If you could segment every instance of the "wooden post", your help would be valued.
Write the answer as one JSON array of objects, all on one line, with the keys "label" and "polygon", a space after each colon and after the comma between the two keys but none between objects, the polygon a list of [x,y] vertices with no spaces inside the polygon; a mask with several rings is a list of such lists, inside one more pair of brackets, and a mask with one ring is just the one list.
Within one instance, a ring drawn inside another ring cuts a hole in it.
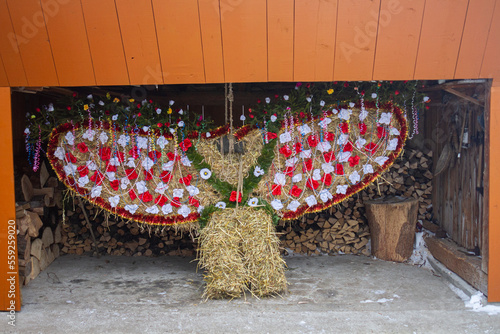
[{"label": "wooden post", "polygon": [[415,236],[415,230],[418,206],[418,201],[413,198],[407,199],[400,197],[394,197],[392,198],[382,199],[365,202],[366,211],[371,235],[371,239],[372,255],[378,258],[389,261],[402,262],[406,261],[412,255]]},{"label": "wooden post", "polygon": [[[0,310],[7,311],[20,311],[20,301],[17,248],[15,242],[13,251],[14,257],[10,258],[12,251],[12,240],[16,240],[17,236],[17,228],[15,222],[16,214],[15,210],[14,183],[12,140],[11,107],[11,95],[10,88],[0,87],[0,153],[2,157],[2,166],[0,169],[0,180],[2,180],[2,185],[0,188]],[[12,261],[13,258],[14,263],[7,261]],[[14,226],[13,231],[11,226]]]}]

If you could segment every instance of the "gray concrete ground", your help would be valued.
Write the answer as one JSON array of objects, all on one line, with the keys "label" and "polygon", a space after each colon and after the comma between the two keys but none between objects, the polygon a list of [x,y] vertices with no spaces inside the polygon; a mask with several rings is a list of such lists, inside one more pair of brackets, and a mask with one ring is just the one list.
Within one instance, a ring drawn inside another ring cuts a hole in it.
[{"label": "gray concrete ground", "polygon": [[24,305],[22,311],[16,314],[16,328],[8,326],[5,312],[4,324],[0,324],[0,331],[11,333],[251,333],[500,333],[500,314],[492,315],[482,312],[474,312],[464,306],[464,302],[448,287],[449,283],[429,270],[405,264],[399,264],[358,256],[287,257],[289,290],[284,296],[259,300],[251,297],[235,300],[202,300],[203,274],[196,271],[196,263],[187,258],[167,257],[152,258],[138,257],[92,257],[67,255],[59,258],[35,280],[22,290]]}]

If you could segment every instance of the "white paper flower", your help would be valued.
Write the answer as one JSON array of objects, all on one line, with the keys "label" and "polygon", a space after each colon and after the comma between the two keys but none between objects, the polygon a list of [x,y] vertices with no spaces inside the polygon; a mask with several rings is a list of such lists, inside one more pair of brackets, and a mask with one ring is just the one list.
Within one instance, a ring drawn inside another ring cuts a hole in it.
[{"label": "white paper flower", "polygon": [[365,174],[369,174],[374,172],[373,168],[371,164],[367,164],[363,165],[363,171]]},{"label": "white paper flower", "polygon": [[182,198],[184,193],[184,189],[174,189],[173,192],[173,197],[175,197]]},{"label": "white paper flower", "polygon": [[321,107],[325,106],[325,101],[321,100],[319,104],[320,104]]},{"label": "white paper flower", "polygon": [[293,167],[297,163],[299,159],[297,157],[293,157],[289,159],[288,158],[285,162],[285,165],[288,167]]},{"label": "white paper flower", "polygon": [[292,201],[288,204],[287,209],[294,212],[297,210],[300,205],[300,202],[296,201],[298,200],[294,200]]},{"label": "white paper flower", "polygon": [[274,177],[274,183],[279,185],[284,186],[286,183],[286,175],[282,173],[276,173]]},{"label": "white paper flower", "polygon": [[188,216],[191,212],[191,211],[187,205],[182,205],[181,208],[178,209],[178,214],[182,215],[184,218],[188,217]]},{"label": "white paper flower", "polygon": [[114,172],[106,172],[106,174],[109,182],[110,181],[114,181],[116,178],[116,173]]},{"label": "white paper flower", "polygon": [[66,132],[65,138],[68,144],[70,145],[74,145],[74,140],[75,138],[72,132],[68,132],[67,134]]},{"label": "white paper flower", "polygon": [[172,134],[173,134],[177,131],[173,128],[169,128],[169,132]]},{"label": "white paper flower", "polygon": [[300,158],[305,159],[310,158],[311,156],[311,149],[307,149],[309,150],[304,150],[299,154]]},{"label": "white paper flower", "polygon": [[310,98],[312,97],[306,97],[307,102],[309,102],[310,103],[312,99]]},{"label": "white paper flower", "polygon": [[376,158],[375,157],[374,161],[381,166],[386,162],[389,158],[385,156],[380,156]]},{"label": "white paper flower", "polygon": [[172,213],[173,210],[171,204],[166,204],[162,206],[162,210],[163,214],[167,215],[171,213]]},{"label": "white paper flower", "polygon": [[389,125],[391,121],[392,115],[389,111],[388,113],[381,113],[380,119],[379,119],[378,123],[382,124],[386,124]]},{"label": "white paper flower", "polygon": [[325,129],[327,126],[327,125],[331,123],[333,121],[328,117],[325,118],[319,122],[318,121],[318,126],[320,126],[320,127]]},{"label": "white paper flower", "polygon": [[334,171],[334,167],[333,167],[332,163],[323,163],[322,166],[322,168],[325,174],[328,174]]},{"label": "white paper flower", "polygon": [[339,134],[337,141],[337,145],[343,145],[347,143],[349,139],[349,135],[347,134],[341,134],[340,136]]},{"label": "white paper flower", "polygon": [[341,162],[347,162],[350,157],[352,152],[346,151],[348,152],[343,152],[339,153],[338,157],[338,161]]},{"label": "white paper flower", "polygon": [[140,181],[136,183],[136,187],[139,195],[140,194],[141,194],[147,191],[148,189],[145,181]]},{"label": "white paper flower", "polygon": [[283,205],[281,201],[277,199],[274,200],[270,203],[272,207],[276,210],[281,210],[283,207]]},{"label": "white paper flower", "polygon": [[156,108],[155,110],[158,115],[160,115],[162,111],[162,109],[160,108]]},{"label": "white paper flower", "polygon": [[77,169],[76,165],[72,164],[73,163],[69,163],[63,167],[64,171],[66,175],[74,175],[72,174],[76,173]]},{"label": "white paper flower", "polygon": [[87,97],[87,99],[92,100],[93,99],[93,95],[91,94],[90,93]]},{"label": "white paper flower", "polygon": [[132,214],[134,214],[137,210],[140,207],[136,204],[129,205],[131,204],[127,205],[123,208]]},{"label": "white paper flower", "polygon": [[350,119],[350,115],[352,114],[352,110],[345,109],[341,109],[338,115],[339,118],[347,121],[348,120]]},{"label": "white paper flower", "polygon": [[302,174],[297,174],[292,177],[292,182],[296,183],[301,181],[302,179]]},{"label": "white paper flower", "polygon": [[291,141],[291,136],[289,132],[285,132],[280,135],[280,143],[285,143]]},{"label": "white paper flower", "polygon": [[162,164],[162,170],[165,171],[172,171],[175,165],[175,161],[169,161],[169,162]]},{"label": "white paper flower", "polygon": [[256,166],[253,173],[254,175],[254,176],[258,177],[262,175],[264,175],[264,170],[258,166]]},{"label": "white paper flower", "polygon": [[331,149],[331,145],[328,141],[324,141],[319,143],[318,144],[316,148],[316,149],[322,152],[326,152],[330,150]]},{"label": "white paper flower", "polygon": [[102,186],[94,186],[91,190],[91,198],[99,197],[101,194],[102,190]]},{"label": "white paper flower", "polygon": [[377,94],[376,93],[372,93],[371,96],[374,100],[377,96]]},{"label": "white paper flower", "polygon": [[129,157],[127,160],[126,166],[133,168],[137,167],[136,166],[135,162],[133,157]]},{"label": "white paper flower", "polygon": [[306,198],[305,199],[305,200],[309,207],[313,206],[317,204],[317,201],[314,195],[311,195]]},{"label": "white paper flower", "polygon": [[336,193],[339,194],[346,194],[348,186],[346,185],[337,185],[336,189]]},{"label": "white paper flower", "polygon": [[245,121],[246,119],[246,117],[242,114],[240,117],[241,122],[242,121]]},{"label": "white paper flower", "polygon": [[268,97],[266,97],[265,100],[266,103],[270,103],[271,99]]},{"label": "white paper flower", "polygon": [[94,130],[89,129],[87,130],[86,130],[82,136],[82,138],[87,140],[89,141],[93,141],[94,139],[94,137],[96,133]]},{"label": "white paper flower", "polygon": [[120,161],[119,161],[118,157],[112,157],[109,161],[109,165],[114,166],[118,166],[120,165]]},{"label": "white paper flower", "polygon": [[394,139],[389,140],[387,147],[387,150],[391,151],[396,149],[398,144],[398,139],[396,138],[392,138]]},{"label": "white paper flower", "polygon": [[200,174],[201,178],[206,180],[210,178],[212,174],[211,170],[207,168],[204,168],[200,170]]},{"label": "white paper flower", "polygon": [[360,112],[359,117],[359,119],[362,123],[365,120],[368,115],[368,111],[364,109]]},{"label": "white paper flower", "polygon": [[146,212],[151,214],[155,214],[159,213],[160,209],[159,211],[159,208],[156,205],[146,208]]},{"label": "white paper flower", "polygon": [[248,205],[252,207],[253,207],[257,206],[259,201],[258,202],[258,198],[254,197],[248,200]]},{"label": "white paper flower", "polygon": [[112,120],[115,121],[118,119],[118,115],[116,114],[112,116]]},{"label": "white paper flower", "polygon": [[336,115],[336,113],[337,115],[339,111],[336,109],[332,109],[332,113]]},{"label": "white paper flower", "polygon": [[137,147],[140,149],[146,149],[148,146],[148,138],[140,136],[138,136],[137,139]]},{"label": "white paper flower", "polygon": [[184,127],[185,125],[186,124],[182,121],[179,121],[178,124],[179,127]]},{"label": "white paper flower", "polygon": [[124,177],[120,179],[120,185],[121,189],[125,190],[126,189],[128,188],[128,185],[130,185],[130,180],[126,177]]},{"label": "white paper flower", "polygon": [[313,180],[319,181],[321,178],[321,170],[319,169],[314,169],[312,179],[313,177]]},{"label": "white paper flower", "polygon": [[356,105],[355,104],[354,102],[349,102],[349,107],[352,108]]},{"label": "white paper flower", "polygon": [[360,151],[363,148],[367,141],[363,138],[358,138],[355,143],[355,145]]},{"label": "white paper flower", "polygon": [[161,150],[162,148],[163,150],[168,143],[168,140],[163,136],[160,136],[157,140],[156,142],[158,146],[160,146]]},{"label": "white paper flower", "polygon": [[51,112],[54,111],[54,107],[52,103],[51,102],[48,106],[47,111]]},{"label": "white paper flower", "polygon": [[86,164],[89,170],[94,171],[98,169],[98,168],[97,164],[93,161],[88,160]]},{"label": "white paper flower", "polygon": [[211,137],[211,133],[210,132],[206,132],[206,134],[205,134],[207,138]]},{"label": "white paper flower", "polygon": [[57,147],[57,148],[54,153],[54,156],[58,158],[59,160],[63,160],[65,159],[65,155],[64,150],[62,147]]},{"label": "white paper flower", "polygon": [[400,131],[396,128],[392,127],[390,130],[390,135],[400,136],[398,135],[400,135]]},{"label": "white paper flower", "polygon": [[300,126],[298,126],[298,129],[301,134],[304,135],[308,134],[308,133],[312,132],[311,128],[306,124]]},{"label": "white paper flower", "polygon": [[277,120],[277,116],[273,114],[273,116],[272,114],[270,118],[272,122],[275,122]]},{"label": "white paper flower", "polygon": [[160,181],[157,185],[155,189],[155,192],[163,195],[168,188],[169,186],[166,184]]},{"label": "white paper flower", "polygon": [[123,147],[127,146],[128,143],[130,139],[130,136],[123,134],[121,134],[118,139],[118,144]]},{"label": "white paper flower", "polygon": [[428,96],[424,96],[426,97],[423,97],[423,101],[426,102],[428,102],[430,98]]},{"label": "white paper flower", "polygon": [[352,172],[349,176],[349,180],[350,180],[352,184],[355,184],[359,182],[360,180],[360,176],[358,172],[356,171]]},{"label": "white paper flower", "polygon": [[183,109],[181,108],[178,113],[181,115],[185,114],[184,113]]},{"label": "white paper flower", "polygon": [[30,132],[29,128],[25,128],[24,133],[26,135],[30,134]]},{"label": "white paper flower", "polygon": [[324,189],[320,191],[319,194],[320,199],[324,202],[326,202],[334,197],[332,195],[327,189]]},{"label": "white paper flower", "polygon": [[108,136],[104,131],[100,133],[99,138],[99,139],[103,145],[108,141]]},{"label": "white paper flower", "polygon": [[146,105],[148,101],[145,99],[144,98],[141,102],[142,105]]},{"label": "white paper flower", "polygon": [[188,191],[190,196],[195,196],[199,194],[200,192],[199,188],[197,188],[197,187],[193,185],[188,185],[190,186],[186,186],[186,190]]},{"label": "white paper flower", "polygon": [[199,205],[197,209],[197,212],[201,214],[203,212],[204,208],[204,206],[200,205]]},{"label": "white paper flower", "polygon": [[191,167],[190,166],[192,165],[192,161],[190,161],[188,157],[186,156],[188,155],[185,155],[181,157],[180,162],[185,166]]},{"label": "white paper flower", "polygon": [[105,104],[102,100],[97,103],[101,106],[104,106]]},{"label": "white paper flower", "polygon": [[78,186],[81,187],[85,187],[85,185],[89,183],[89,179],[88,176],[83,176],[78,179]]},{"label": "white paper flower", "polygon": [[170,100],[169,103],[170,107],[171,106],[175,103],[174,100]]},{"label": "white paper flower", "polygon": [[219,203],[218,201],[215,205],[217,208],[224,209],[226,208],[226,203],[221,201]]},{"label": "white paper flower", "polygon": [[287,101],[289,100],[289,96],[288,95],[284,95],[283,98],[286,102]]},{"label": "white paper flower", "polygon": [[108,200],[110,204],[111,207],[115,208],[118,204],[120,200],[120,196],[118,195],[114,195],[116,196],[110,197],[109,196]]},{"label": "white paper flower", "polygon": [[142,162],[141,164],[146,171],[149,171],[154,165],[154,161],[148,157],[146,157]]}]

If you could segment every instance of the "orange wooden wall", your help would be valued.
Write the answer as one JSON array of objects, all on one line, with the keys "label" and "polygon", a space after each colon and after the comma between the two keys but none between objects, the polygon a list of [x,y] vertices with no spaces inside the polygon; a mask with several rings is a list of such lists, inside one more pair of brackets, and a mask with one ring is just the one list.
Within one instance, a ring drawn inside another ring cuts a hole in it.
[{"label": "orange wooden wall", "polygon": [[499,21],[499,0],[201,0],[0,0],[0,86],[46,86],[133,85],[234,82],[360,80],[462,79],[485,78],[500,78],[497,61],[500,57]]}]

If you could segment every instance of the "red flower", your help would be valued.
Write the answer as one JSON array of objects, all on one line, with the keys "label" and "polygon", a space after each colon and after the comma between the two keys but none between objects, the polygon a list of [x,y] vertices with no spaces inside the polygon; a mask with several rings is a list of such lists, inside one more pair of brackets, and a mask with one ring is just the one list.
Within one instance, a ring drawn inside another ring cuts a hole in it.
[{"label": "red flower", "polygon": [[89,174],[89,170],[87,166],[79,166],[77,169],[79,173],[80,177],[83,177]]},{"label": "red flower", "polygon": [[316,147],[318,145],[319,141],[317,136],[315,135],[310,135],[307,140],[310,147]]},{"label": "red flower", "polygon": [[349,166],[352,167],[353,167],[359,164],[360,158],[357,154],[356,156],[352,156],[348,159],[349,163]]},{"label": "red flower", "polygon": [[163,195],[159,195],[155,200],[154,203],[160,206],[163,206],[168,200],[168,198],[167,197]]},{"label": "red flower", "polygon": [[178,197],[174,197],[171,202],[170,204],[174,207],[175,207],[177,208],[181,206],[180,198]]},{"label": "red flower", "polygon": [[279,150],[280,153],[284,155],[284,156],[288,158],[293,152],[292,151],[288,145],[283,145],[285,146],[282,146]]},{"label": "red flower", "polygon": [[114,180],[110,182],[110,185],[113,190],[117,191],[119,187],[120,183],[120,181],[118,180]]},{"label": "red flower", "polygon": [[143,116],[142,115],[140,112],[136,115],[139,117]]},{"label": "red flower", "polygon": [[313,168],[312,159],[307,159],[304,163],[303,170],[304,172],[309,171],[311,171]]},{"label": "red flower", "polygon": [[399,93],[399,90],[396,90],[395,93],[395,95],[399,95],[400,91]]},{"label": "red flower", "polygon": [[83,142],[82,142],[78,144],[77,145],[78,150],[82,153],[86,153],[88,152],[88,148],[86,144]]},{"label": "red flower", "polygon": [[99,154],[102,160],[105,161],[109,160],[111,157],[111,149],[108,147],[103,147],[99,150]]},{"label": "red flower", "polygon": [[239,203],[240,201],[241,203],[242,197],[241,192],[232,191],[230,197],[229,201],[236,202],[237,199]]},{"label": "red flower", "polygon": [[183,151],[187,151],[192,145],[192,144],[189,138],[187,138],[183,140],[179,145],[180,147]]},{"label": "red flower", "polygon": [[346,122],[344,122],[340,124],[341,132],[344,133],[349,133],[349,124]]},{"label": "red flower", "polygon": [[143,171],[143,172],[145,176],[145,180],[148,181],[152,179],[153,178],[153,174],[151,170],[148,171],[144,170]]},{"label": "red flower", "polygon": [[360,134],[363,135],[366,133],[367,129],[367,127],[365,123],[358,123],[358,127],[360,131]]},{"label": "red flower", "polygon": [[125,174],[129,180],[132,180],[137,178],[138,177],[137,173],[134,168],[130,168],[125,170]]},{"label": "red flower", "polygon": [[193,197],[189,197],[189,204],[195,207],[199,207],[200,205],[199,200],[197,200],[197,199]]},{"label": "red flower", "polygon": [[152,201],[153,199],[152,195],[147,191],[139,195],[139,197],[142,201],[146,203]]},{"label": "red flower", "polygon": [[302,144],[300,142],[296,142],[298,143],[294,144],[294,147],[297,155],[298,154],[301,152],[302,152],[303,148]]},{"label": "red flower", "polygon": [[161,158],[161,152],[159,151],[153,150],[155,151],[152,151],[148,152],[148,155],[151,160],[156,161]]},{"label": "red flower", "polygon": [[73,97],[77,97],[77,92],[73,92],[72,95]]},{"label": "red flower", "polygon": [[173,178],[172,174],[168,171],[163,171],[160,175],[160,177],[164,183],[169,183],[172,178]]},{"label": "red flower", "polygon": [[321,180],[326,186],[330,186],[332,182],[332,175],[330,174],[324,174],[321,179]]},{"label": "red flower", "polygon": [[336,159],[335,155],[333,151],[328,152],[324,153],[324,158],[327,163],[335,160]]},{"label": "red flower", "polygon": [[180,156],[178,155],[176,155],[172,152],[168,152],[167,154],[167,158],[171,161],[178,161],[180,160]]},{"label": "red flower", "polygon": [[344,87],[348,87],[349,86],[348,82],[344,82]]},{"label": "red flower", "polygon": [[296,185],[292,185],[294,186],[290,189],[289,194],[295,197],[299,197],[301,195],[302,191],[302,189],[301,189]]},{"label": "red flower", "polygon": [[342,164],[341,163],[337,163],[335,169],[335,173],[338,175],[344,175],[344,169]]},{"label": "red flower", "polygon": [[303,119],[306,118],[306,114],[304,112],[300,112],[299,115],[299,117]]},{"label": "red flower", "polygon": [[134,146],[133,148],[128,151],[130,152],[128,152],[130,156],[131,156],[135,159],[137,159],[138,158],[140,153],[140,149],[137,148],[137,146]]},{"label": "red flower", "polygon": [[377,151],[378,147],[378,145],[372,142],[368,144],[365,147],[365,151],[369,152],[369,153],[373,154]]},{"label": "red flower", "polygon": [[95,182],[96,185],[101,185],[104,179],[104,175],[99,171],[95,171],[93,175],[91,176],[90,180],[94,182]]},{"label": "red flower", "polygon": [[308,178],[306,184],[307,187],[312,190],[317,189],[319,185],[318,181],[315,180],[311,178]]},{"label": "red flower", "polygon": [[274,196],[278,196],[282,194],[282,186],[277,184],[273,184],[272,187],[272,193]]},{"label": "red flower", "polygon": [[333,141],[335,137],[335,136],[332,132],[328,132],[328,131],[324,133],[324,139],[327,141]]},{"label": "red flower", "polygon": [[132,201],[136,199],[137,198],[137,194],[135,193],[134,189],[130,189],[128,193],[129,193],[130,198]]},{"label": "red flower", "polygon": [[118,158],[119,162],[123,163],[125,161],[125,157],[123,152],[120,151],[116,153],[116,157]]},{"label": "red flower", "polygon": [[352,152],[353,150],[353,146],[351,142],[350,141],[348,142],[344,145],[343,152]]},{"label": "red flower", "polygon": [[269,140],[277,138],[277,134],[272,132],[268,132],[267,135]]},{"label": "red flower", "polygon": [[380,126],[378,126],[377,129],[377,134],[378,138],[381,138],[387,136],[387,133],[384,127]]},{"label": "red flower", "polygon": [[112,165],[108,164],[106,168],[106,172],[115,172],[117,171],[117,167]]},{"label": "red flower", "polygon": [[295,169],[294,165],[292,168],[292,166],[288,166],[284,171],[284,175],[285,174],[290,177],[292,177],[295,170]]},{"label": "red flower", "polygon": [[72,153],[68,152],[67,154],[66,152],[66,159],[67,161],[72,163],[76,163],[77,160]]},{"label": "red flower", "polygon": [[190,185],[192,179],[192,175],[190,174],[185,177],[179,179],[179,183],[187,185]]}]

